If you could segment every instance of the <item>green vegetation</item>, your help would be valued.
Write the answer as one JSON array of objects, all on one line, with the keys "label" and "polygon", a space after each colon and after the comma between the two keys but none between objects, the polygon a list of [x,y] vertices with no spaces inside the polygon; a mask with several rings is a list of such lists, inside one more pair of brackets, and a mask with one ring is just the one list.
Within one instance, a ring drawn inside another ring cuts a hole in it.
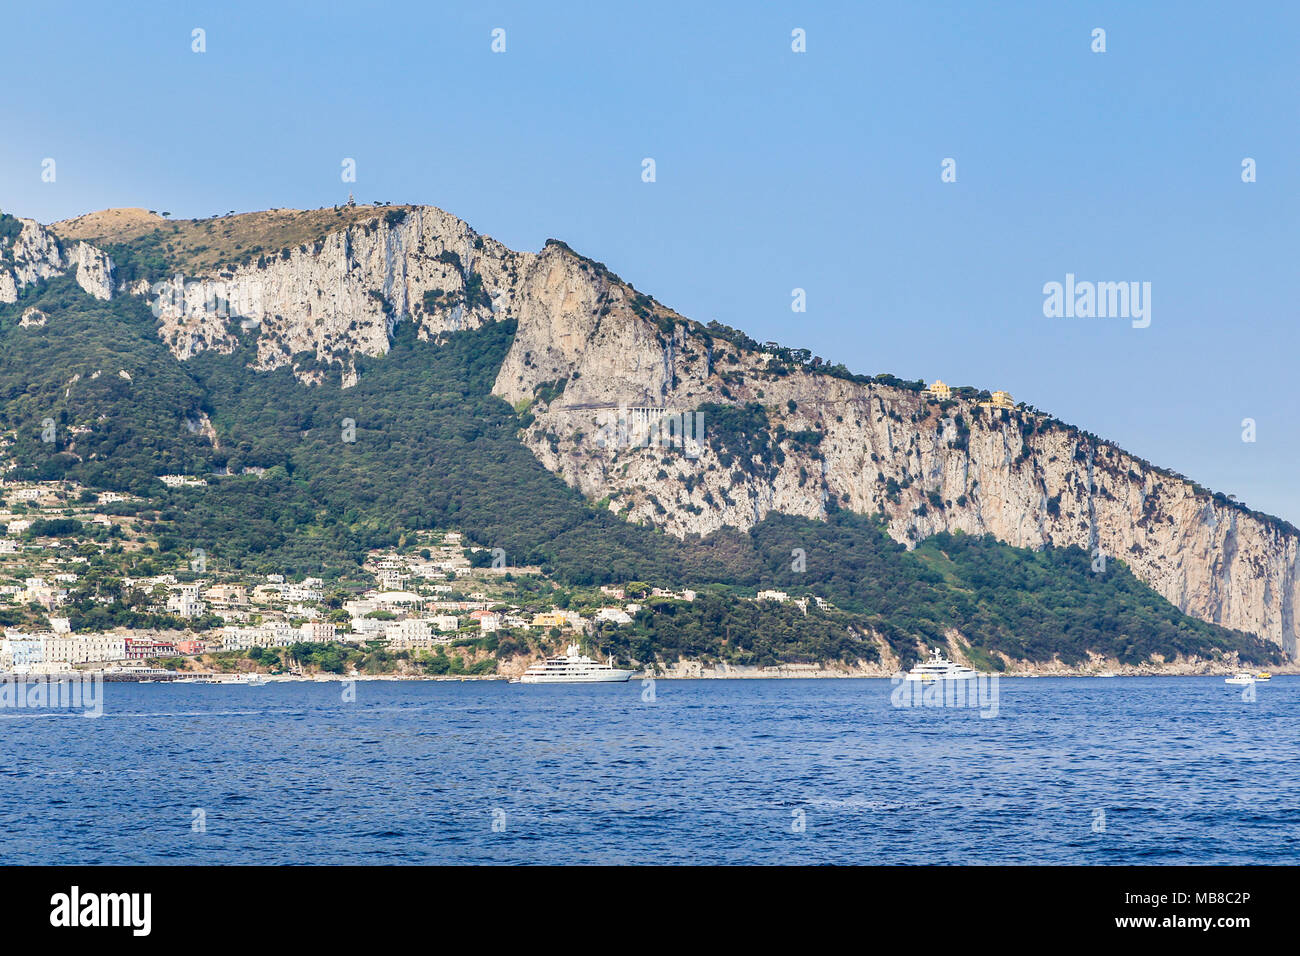
[{"label": "green vegetation", "polygon": [[53,519],[39,519],[33,522],[31,526],[25,534],[26,538],[49,537],[68,537],[84,533],[84,528],[81,522],[73,518],[55,518]]},{"label": "green vegetation", "polygon": [[725,593],[703,593],[691,602],[653,598],[637,615],[632,625],[601,625],[596,634],[602,655],[611,652],[623,660],[672,662],[681,659],[698,659],[710,663],[721,661],[734,665],[774,666],[785,663],[878,661],[879,653],[859,616],[810,606],[806,614],[794,603],[777,604],[740,601]]},{"label": "green vegetation", "polygon": [[743,406],[705,403],[696,410],[704,415],[706,440],[718,455],[720,465],[729,468],[734,464],[744,473],[770,475],[784,460],[784,453],[772,444],[772,433],[765,407],[759,403],[750,403]]},{"label": "green vegetation", "polygon": [[19,219],[9,214],[0,212],[0,262],[13,257],[10,253],[10,247],[12,243],[20,234],[22,230],[22,224]]},{"label": "green vegetation", "polygon": [[[0,428],[15,432],[14,457],[35,466],[13,474],[17,478],[52,480],[69,473],[88,485],[146,492],[157,488],[157,474],[203,471],[210,452],[206,440],[192,430],[204,406],[204,391],[155,334],[153,316],[139,300],[123,298],[104,303],[85,294],[70,278],[63,277],[35,288],[18,302],[0,309]],[[21,312],[34,305],[53,317],[45,328],[18,328]]]},{"label": "green vegetation", "polygon": [[249,660],[260,670],[275,673],[287,672],[291,666],[301,667],[305,672],[343,675],[355,672],[372,676],[397,674],[447,676],[480,676],[495,673],[496,661],[490,657],[470,662],[463,656],[440,647],[431,652],[390,651],[374,645],[363,647],[332,642],[328,643],[295,643],[286,647],[252,648],[246,651],[222,652],[210,656],[208,663],[216,670],[235,671],[241,659]]},{"label": "green vegetation", "polygon": [[[911,552],[891,539],[873,519],[839,510],[826,523],[775,515],[754,527],[752,536],[767,572],[762,580],[793,591],[806,587],[879,632],[904,660],[913,660],[918,645],[942,643],[948,630],[956,628],[974,648],[1040,663],[1058,657],[1067,665],[1084,661],[1089,651],[1135,665],[1158,653],[1170,659],[1176,652],[1203,656],[1237,650],[1243,660],[1268,664],[1280,660],[1278,648],[1257,638],[1188,617],[1136,579],[1122,562],[1110,559],[1101,573],[1093,573],[1091,557],[1080,548],[1031,550],[1012,548],[987,536],[937,534]],[[791,552],[803,549],[806,571],[792,571]]]}]

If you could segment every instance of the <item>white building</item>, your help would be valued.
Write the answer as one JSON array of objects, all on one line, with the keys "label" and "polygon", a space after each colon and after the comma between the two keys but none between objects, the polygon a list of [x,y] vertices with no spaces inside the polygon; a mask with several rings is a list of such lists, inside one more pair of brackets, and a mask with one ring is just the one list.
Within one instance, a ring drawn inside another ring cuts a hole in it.
[{"label": "white building", "polygon": [[434,628],[441,632],[456,632],[459,628],[459,619],[453,615],[442,615],[433,617],[431,622]]},{"label": "white building", "polygon": [[91,634],[75,636],[55,634],[44,638],[44,660],[48,663],[61,663],[74,664],[103,661],[114,661],[126,659],[126,640],[124,636],[108,634]]},{"label": "white building", "polygon": [[4,638],[0,642],[0,668],[6,670],[25,669],[34,664],[38,664],[44,662],[44,636],[27,634],[6,629]]},{"label": "white building", "polygon": [[222,650],[246,650],[255,647],[281,647],[290,645],[301,639],[301,632],[284,621],[277,621],[258,627],[227,627],[222,629]]},{"label": "white building", "polygon": [[359,637],[371,636],[376,637],[381,636],[385,633],[388,622],[378,619],[368,617],[364,616],[356,616],[351,619],[351,626],[353,634]]},{"label": "white building", "polygon": [[299,640],[301,632],[293,627],[287,620],[275,620],[262,625],[263,629],[267,631],[273,642],[273,646],[286,646]]},{"label": "white building", "polygon": [[764,590],[757,593],[756,600],[771,600],[780,603],[784,603],[788,598],[788,593],[776,590]]},{"label": "white building", "polygon": [[398,569],[381,569],[376,576],[379,588],[384,591],[401,591],[410,576]]},{"label": "white building", "polygon": [[614,607],[605,607],[598,610],[594,617],[597,622],[607,622],[617,624],[628,624],[632,622],[632,618],[627,612],[622,609]]},{"label": "white building", "polygon": [[285,584],[281,589],[281,595],[284,600],[294,602],[318,602],[323,600],[322,580],[318,578],[308,578],[299,584]]},{"label": "white building", "polygon": [[397,622],[391,622],[387,625],[385,633],[388,640],[388,646],[395,650],[419,650],[431,648],[435,643],[428,620],[408,619]]},{"label": "white building", "polygon": [[263,646],[261,642],[265,637],[265,633],[259,628],[247,628],[227,627],[222,629],[221,640],[222,651],[246,650],[256,646]]},{"label": "white building", "polygon": [[157,478],[169,487],[202,487],[207,485],[204,479],[191,476],[179,475],[162,475]]},{"label": "white building", "polygon": [[430,623],[424,620],[413,618],[387,623],[386,634],[389,640],[414,641],[424,641],[429,638],[431,631]]},{"label": "white building", "polygon": [[167,610],[182,618],[190,619],[199,617],[206,612],[206,604],[188,591],[183,591],[169,596],[167,603]]}]

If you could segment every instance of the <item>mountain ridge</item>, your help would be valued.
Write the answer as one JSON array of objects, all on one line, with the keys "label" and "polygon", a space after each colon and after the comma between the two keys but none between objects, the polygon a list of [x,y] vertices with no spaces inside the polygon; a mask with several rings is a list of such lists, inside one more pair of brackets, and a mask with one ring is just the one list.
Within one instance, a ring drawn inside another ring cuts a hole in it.
[{"label": "mountain ridge", "polygon": [[[377,206],[313,210],[324,222],[344,220],[340,228],[299,244],[223,263],[181,281],[128,262],[132,274],[116,276],[109,293],[142,296],[156,308],[161,339],[182,362],[208,351],[229,354],[251,321],[258,370],[289,368],[301,383],[318,383],[335,374],[344,388],[357,383],[357,357],[386,355],[396,324],[409,320],[423,342],[509,318],[518,326],[491,390],[520,411],[523,441],[541,463],[575,489],[630,521],[650,523],[678,537],[751,527],[773,512],[824,520],[837,509],[881,515],[890,535],[910,547],[939,532],[987,533],[1016,547],[1082,547],[1096,558],[1122,558],[1137,576],[1180,609],[1201,619],[1263,636],[1296,657],[1296,601],[1300,594],[1296,530],[1026,406],[995,409],[972,394],[945,400],[920,393],[918,384],[814,367],[803,350],[761,346],[736,331],[685,319],[557,240],[535,253],[515,252],[435,207]],[[706,437],[695,459],[661,448],[601,446],[591,436],[617,433],[619,416],[693,413],[704,408]],[[63,242],[45,243],[24,219],[22,254],[10,269],[15,299],[23,285],[74,267]],[[78,283],[103,291],[106,253],[65,226],[66,244],[76,242]],[[165,264],[168,233],[165,221],[121,246],[158,233],[149,248]],[[234,288],[244,297],[224,316],[204,307]],[[171,234],[207,227],[195,219]],[[5,263],[0,260],[0,300],[4,300]]]}]

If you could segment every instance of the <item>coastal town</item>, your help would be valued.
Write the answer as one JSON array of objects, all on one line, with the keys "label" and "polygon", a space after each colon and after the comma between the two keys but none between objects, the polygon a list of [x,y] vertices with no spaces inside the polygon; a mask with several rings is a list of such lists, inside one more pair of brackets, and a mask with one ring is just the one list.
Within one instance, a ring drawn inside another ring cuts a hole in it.
[{"label": "coastal town", "polygon": [[[148,503],[124,493],[86,490],[72,481],[0,483],[0,623],[0,673],[50,675],[92,671],[120,679],[170,677],[266,669],[285,677],[306,676],[302,659],[321,647],[365,649],[372,676],[497,676],[501,658],[531,659],[592,633],[595,628],[628,626],[649,600],[695,601],[694,590],[669,591],[637,582],[580,589],[559,589],[535,567],[511,567],[491,549],[470,545],[457,530],[420,533],[403,548],[371,553],[361,568],[361,580],[222,569],[219,561],[196,547],[177,560],[159,551],[147,528]],[[769,590],[756,592],[751,600],[823,607],[825,601]],[[317,673],[365,677],[340,654]],[[161,479],[174,487],[176,475]]]}]

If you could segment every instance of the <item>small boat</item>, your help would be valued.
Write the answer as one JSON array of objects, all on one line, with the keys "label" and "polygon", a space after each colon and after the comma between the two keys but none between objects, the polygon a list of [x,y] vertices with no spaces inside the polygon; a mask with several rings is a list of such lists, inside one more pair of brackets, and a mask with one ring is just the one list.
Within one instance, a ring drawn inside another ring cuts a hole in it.
[{"label": "small boat", "polygon": [[1254,678],[1258,681],[1266,681],[1271,679],[1271,673],[1266,671],[1261,671],[1256,674]]},{"label": "small boat", "polygon": [[580,654],[578,644],[569,644],[565,654],[532,664],[518,680],[523,684],[549,683],[627,682],[631,677],[634,671],[614,668],[612,664],[612,655],[609,663],[602,663]]},{"label": "small boat", "polygon": [[1097,673],[1097,674],[1093,676],[1100,678],[1114,678],[1118,676],[1115,672],[1109,671]]},{"label": "small boat", "polygon": [[909,681],[918,681],[929,683],[939,680],[967,679],[978,676],[978,672],[971,668],[960,665],[947,659],[938,648],[934,648],[929,660],[916,664],[902,679]]},{"label": "small boat", "polygon": [[1257,682],[1255,676],[1249,673],[1242,672],[1225,679],[1225,684],[1236,685],[1252,685]]}]

